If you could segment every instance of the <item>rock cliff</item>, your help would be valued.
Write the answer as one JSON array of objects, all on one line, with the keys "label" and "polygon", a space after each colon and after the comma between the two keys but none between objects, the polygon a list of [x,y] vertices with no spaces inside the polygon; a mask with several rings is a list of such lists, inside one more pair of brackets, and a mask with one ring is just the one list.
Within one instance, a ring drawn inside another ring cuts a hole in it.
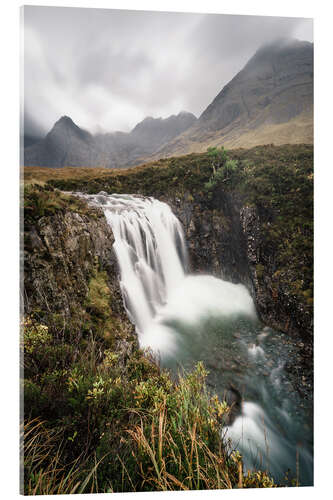
[{"label": "rock cliff", "polygon": [[69,336],[72,343],[79,343],[82,337],[98,332],[101,342],[105,342],[126,356],[136,342],[133,325],[129,321],[125,312],[119,286],[117,262],[112,248],[114,237],[101,211],[87,208],[84,203],[71,207],[68,196],[66,208],[57,210],[53,213],[35,217],[26,215],[24,229],[24,275],[23,288],[25,313],[54,328],[57,335]]},{"label": "rock cliff", "polygon": [[[189,250],[191,270],[195,272],[210,273],[223,279],[244,284],[249,290],[254,300],[260,317],[267,324],[277,329],[290,334],[297,334],[308,340],[313,335],[313,319],[308,309],[304,307],[297,297],[291,293],[290,286],[279,284],[278,289],[273,276],[278,264],[274,260],[274,254],[268,254],[263,244],[263,229],[259,214],[257,209],[243,204],[241,199],[220,191],[218,201],[214,208],[208,209],[201,203],[196,203],[188,193],[182,198],[165,198],[183,225]],[[290,270],[287,281],[296,279]]]}]

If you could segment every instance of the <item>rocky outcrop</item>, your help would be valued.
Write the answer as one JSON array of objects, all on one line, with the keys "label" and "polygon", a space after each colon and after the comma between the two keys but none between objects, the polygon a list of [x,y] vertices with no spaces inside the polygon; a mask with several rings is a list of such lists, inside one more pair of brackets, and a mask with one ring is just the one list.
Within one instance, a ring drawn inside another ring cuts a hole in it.
[{"label": "rocky outcrop", "polygon": [[[246,241],[246,246],[248,266],[250,278],[253,286],[253,295],[255,299],[258,311],[262,319],[271,326],[282,331],[292,334],[296,332],[307,340],[312,337],[313,331],[313,320],[312,316],[309,312],[291,291],[289,286],[283,283],[291,283],[294,278],[291,274],[284,280],[279,279],[279,286],[275,285],[274,274],[276,267],[274,261],[274,255],[267,254],[261,244],[260,231],[261,233],[260,219],[256,208],[243,207],[240,212],[240,218],[243,231]],[[285,270],[285,275],[289,272]]]},{"label": "rocky outcrop", "polygon": [[191,271],[203,273],[211,273],[218,277],[237,283],[242,283],[248,288],[255,302],[258,313],[264,323],[276,329],[292,335],[296,335],[308,340],[312,338],[313,330],[313,319],[310,313],[292,292],[288,283],[292,282],[294,276],[286,276],[285,285],[281,279],[277,288],[273,275],[276,269],[274,254],[266,254],[262,241],[262,231],[260,218],[256,208],[243,205],[241,200],[221,190],[213,204],[194,199],[188,192],[181,198],[170,198],[163,200],[169,203],[177,216],[183,224],[189,251]]},{"label": "rocky outcrop", "polygon": [[39,307],[63,312],[65,316],[69,316],[74,304],[83,300],[88,292],[88,280],[92,273],[96,258],[100,260],[102,266],[111,261],[113,236],[107,225],[103,220],[94,221],[77,213],[68,211],[64,213],[59,213],[51,217],[43,217],[39,219],[36,225],[31,227],[26,234],[25,269],[25,288],[28,300],[26,306],[34,308]]},{"label": "rocky outcrop", "polygon": [[[55,332],[65,335],[67,330],[72,342],[79,342],[81,338],[92,329],[93,320],[97,326],[114,324],[112,346],[124,353],[131,349],[131,344],[135,339],[133,326],[129,321],[125,312],[119,286],[117,262],[112,247],[114,240],[113,234],[102,213],[98,211],[91,211],[89,216],[69,210],[58,211],[53,215],[38,218],[35,223],[26,225],[24,235],[24,308],[27,315],[33,314],[36,319],[50,325],[55,325]],[[107,287],[107,299],[109,303],[107,309],[107,317],[103,318],[103,309],[93,308],[91,304],[95,298],[90,299],[92,292],[92,280],[102,276],[101,284]]]}]

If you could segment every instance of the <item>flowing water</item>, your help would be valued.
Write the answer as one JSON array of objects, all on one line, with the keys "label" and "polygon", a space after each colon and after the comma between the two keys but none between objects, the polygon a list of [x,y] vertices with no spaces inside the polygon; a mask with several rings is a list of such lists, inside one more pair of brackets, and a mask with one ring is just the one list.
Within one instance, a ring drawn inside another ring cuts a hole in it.
[{"label": "flowing water", "polygon": [[239,410],[224,429],[225,438],[243,454],[245,468],[268,469],[277,481],[282,481],[288,469],[290,478],[299,478],[301,485],[313,485],[312,404],[301,398],[295,387],[298,383],[284,367],[297,358],[297,345],[288,337],[261,324],[257,317],[253,301],[247,289],[242,284],[234,284],[211,276],[188,274],[187,249],[182,227],[168,205],[152,198],[128,195],[110,195],[102,192],[97,195],[82,195],[92,204],[102,208],[114,234],[115,239],[114,248],[120,268],[120,285],[126,310],[130,319],[135,325],[141,347],[149,347],[159,355],[162,365],[176,372],[181,367],[190,368],[201,359],[209,370],[208,383],[220,397],[234,402],[234,408]]}]

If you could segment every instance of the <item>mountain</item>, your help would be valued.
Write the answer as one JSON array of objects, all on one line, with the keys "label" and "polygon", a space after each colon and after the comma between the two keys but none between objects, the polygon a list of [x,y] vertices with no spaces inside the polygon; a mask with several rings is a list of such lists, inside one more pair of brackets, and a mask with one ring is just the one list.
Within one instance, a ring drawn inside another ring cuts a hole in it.
[{"label": "mountain", "polygon": [[106,134],[99,134],[94,138],[99,153],[97,165],[104,165],[108,167],[114,168],[133,165],[145,158],[155,153],[162,147],[186,130],[195,123],[196,117],[191,113],[183,111],[176,115],[172,115],[166,119],[147,117],[135,126],[131,133],[117,132]]},{"label": "mountain", "polygon": [[263,144],[282,144],[313,143],[313,43],[287,39],[282,39],[260,48],[237,75],[223,88],[198,119],[192,114],[184,111],[165,119],[148,117],[136,125],[130,133],[118,132],[93,135],[81,129],[69,117],[62,117],[44,139],[25,148],[24,165],[57,167],[68,166],[103,166],[109,168],[129,166],[160,158],[205,151],[208,146],[223,145],[229,148],[248,147]]},{"label": "mountain", "polygon": [[56,122],[51,131],[47,134],[45,138],[29,147],[25,148],[24,155],[24,161],[25,165],[52,167],[75,166],[94,166],[96,153],[93,135],[82,129],[75,124],[71,118],[63,116]]},{"label": "mountain", "polygon": [[159,157],[205,151],[207,147],[222,144],[230,148],[241,147],[250,147],[261,144],[313,143],[313,43],[294,40],[280,40],[259,49],[240,72],[224,87],[191,128],[170,142],[157,153]]},{"label": "mountain", "polygon": [[24,153],[24,165],[29,166],[61,167],[68,166],[103,166],[111,168],[132,165],[141,158],[153,154],[160,148],[190,127],[197,120],[193,114],[183,111],[177,115],[173,115],[165,119],[148,117],[134,127],[130,133],[118,132],[93,135],[77,126],[70,117],[64,116],[58,120],[44,139],[25,148]]},{"label": "mountain", "polygon": [[135,142],[140,143],[143,148],[147,151],[152,150],[156,150],[166,143],[170,141],[193,125],[196,121],[196,117],[191,113],[183,111],[176,115],[172,115],[166,119],[159,118],[155,119],[151,117],[147,117],[132,130],[131,135]]},{"label": "mountain", "polygon": [[42,140],[42,137],[29,134],[24,134],[23,139],[23,144],[24,148],[28,147]]}]

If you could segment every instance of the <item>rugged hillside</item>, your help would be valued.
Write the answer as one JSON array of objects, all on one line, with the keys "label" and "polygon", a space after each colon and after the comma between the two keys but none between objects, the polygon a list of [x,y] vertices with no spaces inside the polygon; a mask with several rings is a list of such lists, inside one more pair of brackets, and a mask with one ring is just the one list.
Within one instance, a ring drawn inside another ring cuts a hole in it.
[{"label": "rugged hillside", "polygon": [[[118,282],[118,273],[116,260],[112,248],[114,237],[101,211],[91,209],[79,200],[41,187],[27,186],[24,195],[24,306],[26,315],[33,314],[36,321],[41,321],[62,330],[65,335],[69,334],[74,342],[91,331],[98,334],[102,342],[106,341],[113,346],[122,344],[126,351],[134,340],[133,327],[125,314]],[[105,310],[100,307],[103,301],[99,294],[98,287],[104,291]]]},{"label": "rugged hillside", "polygon": [[110,168],[133,165],[139,158],[149,156],[175,137],[182,133],[196,121],[196,117],[192,113],[182,112],[177,115],[173,115],[165,119],[160,118],[156,119],[148,117],[141,122],[129,133],[118,132],[106,134],[98,134],[94,136],[77,126],[70,118],[65,116],[59,119],[44,139],[24,149],[24,165],[58,168],[66,166],[102,166]]},{"label": "rugged hillside", "polygon": [[192,127],[157,152],[159,157],[206,151],[207,146],[222,145],[229,147],[249,147],[261,144],[313,143],[313,44],[294,40],[281,40],[275,43],[265,46],[258,50],[245,66],[220,92]]}]

